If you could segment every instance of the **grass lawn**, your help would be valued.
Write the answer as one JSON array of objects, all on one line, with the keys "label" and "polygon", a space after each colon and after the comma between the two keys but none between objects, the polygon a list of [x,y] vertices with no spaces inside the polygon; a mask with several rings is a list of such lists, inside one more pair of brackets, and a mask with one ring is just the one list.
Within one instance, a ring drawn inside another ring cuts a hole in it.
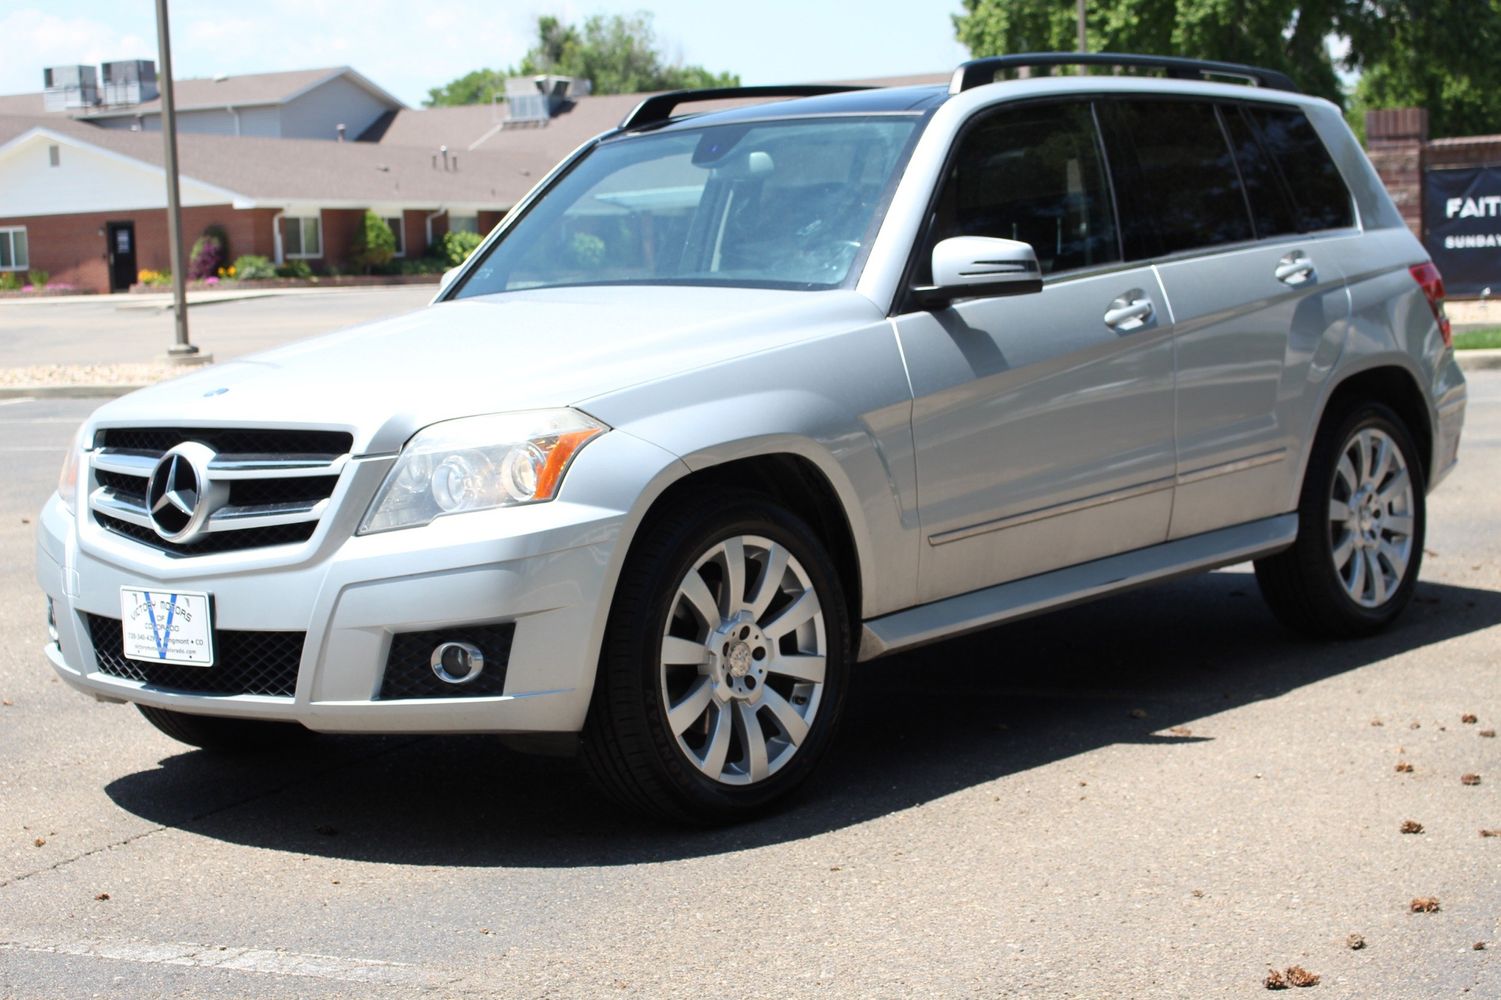
[{"label": "grass lawn", "polygon": [[1477,349],[1501,349],[1501,328],[1490,328],[1464,332],[1455,334],[1453,340],[1456,350]]}]

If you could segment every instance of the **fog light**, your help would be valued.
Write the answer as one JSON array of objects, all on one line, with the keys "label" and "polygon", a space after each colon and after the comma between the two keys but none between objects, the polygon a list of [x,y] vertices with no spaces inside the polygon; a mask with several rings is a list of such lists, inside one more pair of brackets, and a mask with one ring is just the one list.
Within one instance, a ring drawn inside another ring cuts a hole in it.
[{"label": "fog light", "polygon": [[434,648],[430,661],[430,666],[435,676],[446,683],[457,685],[465,684],[480,676],[485,666],[485,658],[482,650],[473,644],[462,642],[445,642]]},{"label": "fog light", "polygon": [[59,642],[59,633],[57,627],[55,612],[55,607],[53,599],[49,596],[47,599],[47,628],[50,641],[57,643]]}]

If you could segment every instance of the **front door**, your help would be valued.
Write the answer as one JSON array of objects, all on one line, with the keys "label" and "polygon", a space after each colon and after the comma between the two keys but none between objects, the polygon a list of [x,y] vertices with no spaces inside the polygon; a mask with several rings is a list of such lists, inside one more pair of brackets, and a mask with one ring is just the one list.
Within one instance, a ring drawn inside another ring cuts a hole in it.
[{"label": "front door", "polygon": [[923,544],[919,570],[921,599],[930,601],[1165,541],[1168,529],[1175,467],[1172,324],[1161,288],[1151,266],[1124,264],[1093,115],[1087,101],[1004,109],[977,122],[963,133],[935,209],[924,255],[938,239],[964,235],[1024,240],[1035,248],[1046,284],[1040,293],[963,301],[938,311],[911,311],[895,319],[915,398],[913,417]]},{"label": "front door", "polygon": [[133,222],[110,222],[106,228],[110,283],[110,292],[127,291],[137,280],[137,260]]}]

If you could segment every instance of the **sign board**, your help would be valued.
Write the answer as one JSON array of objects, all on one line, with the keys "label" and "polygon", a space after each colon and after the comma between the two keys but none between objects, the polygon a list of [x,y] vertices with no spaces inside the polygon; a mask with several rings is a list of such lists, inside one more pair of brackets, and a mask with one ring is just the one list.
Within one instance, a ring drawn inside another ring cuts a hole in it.
[{"label": "sign board", "polygon": [[1424,173],[1424,229],[1426,248],[1443,276],[1446,292],[1451,295],[1501,294],[1501,166],[1457,169],[1431,169]]}]

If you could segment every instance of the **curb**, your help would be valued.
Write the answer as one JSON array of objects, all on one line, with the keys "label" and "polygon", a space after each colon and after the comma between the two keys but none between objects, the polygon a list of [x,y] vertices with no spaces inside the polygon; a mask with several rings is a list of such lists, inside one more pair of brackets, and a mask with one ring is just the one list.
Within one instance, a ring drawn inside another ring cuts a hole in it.
[{"label": "curb", "polygon": [[1455,352],[1455,357],[1464,371],[1493,370],[1501,369],[1501,349],[1480,349],[1459,351]]},{"label": "curb", "polygon": [[58,385],[8,386],[0,387],[0,399],[62,399],[95,398],[105,399],[118,397],[145,387],[138,384],[95,384],[93,385]]}]

